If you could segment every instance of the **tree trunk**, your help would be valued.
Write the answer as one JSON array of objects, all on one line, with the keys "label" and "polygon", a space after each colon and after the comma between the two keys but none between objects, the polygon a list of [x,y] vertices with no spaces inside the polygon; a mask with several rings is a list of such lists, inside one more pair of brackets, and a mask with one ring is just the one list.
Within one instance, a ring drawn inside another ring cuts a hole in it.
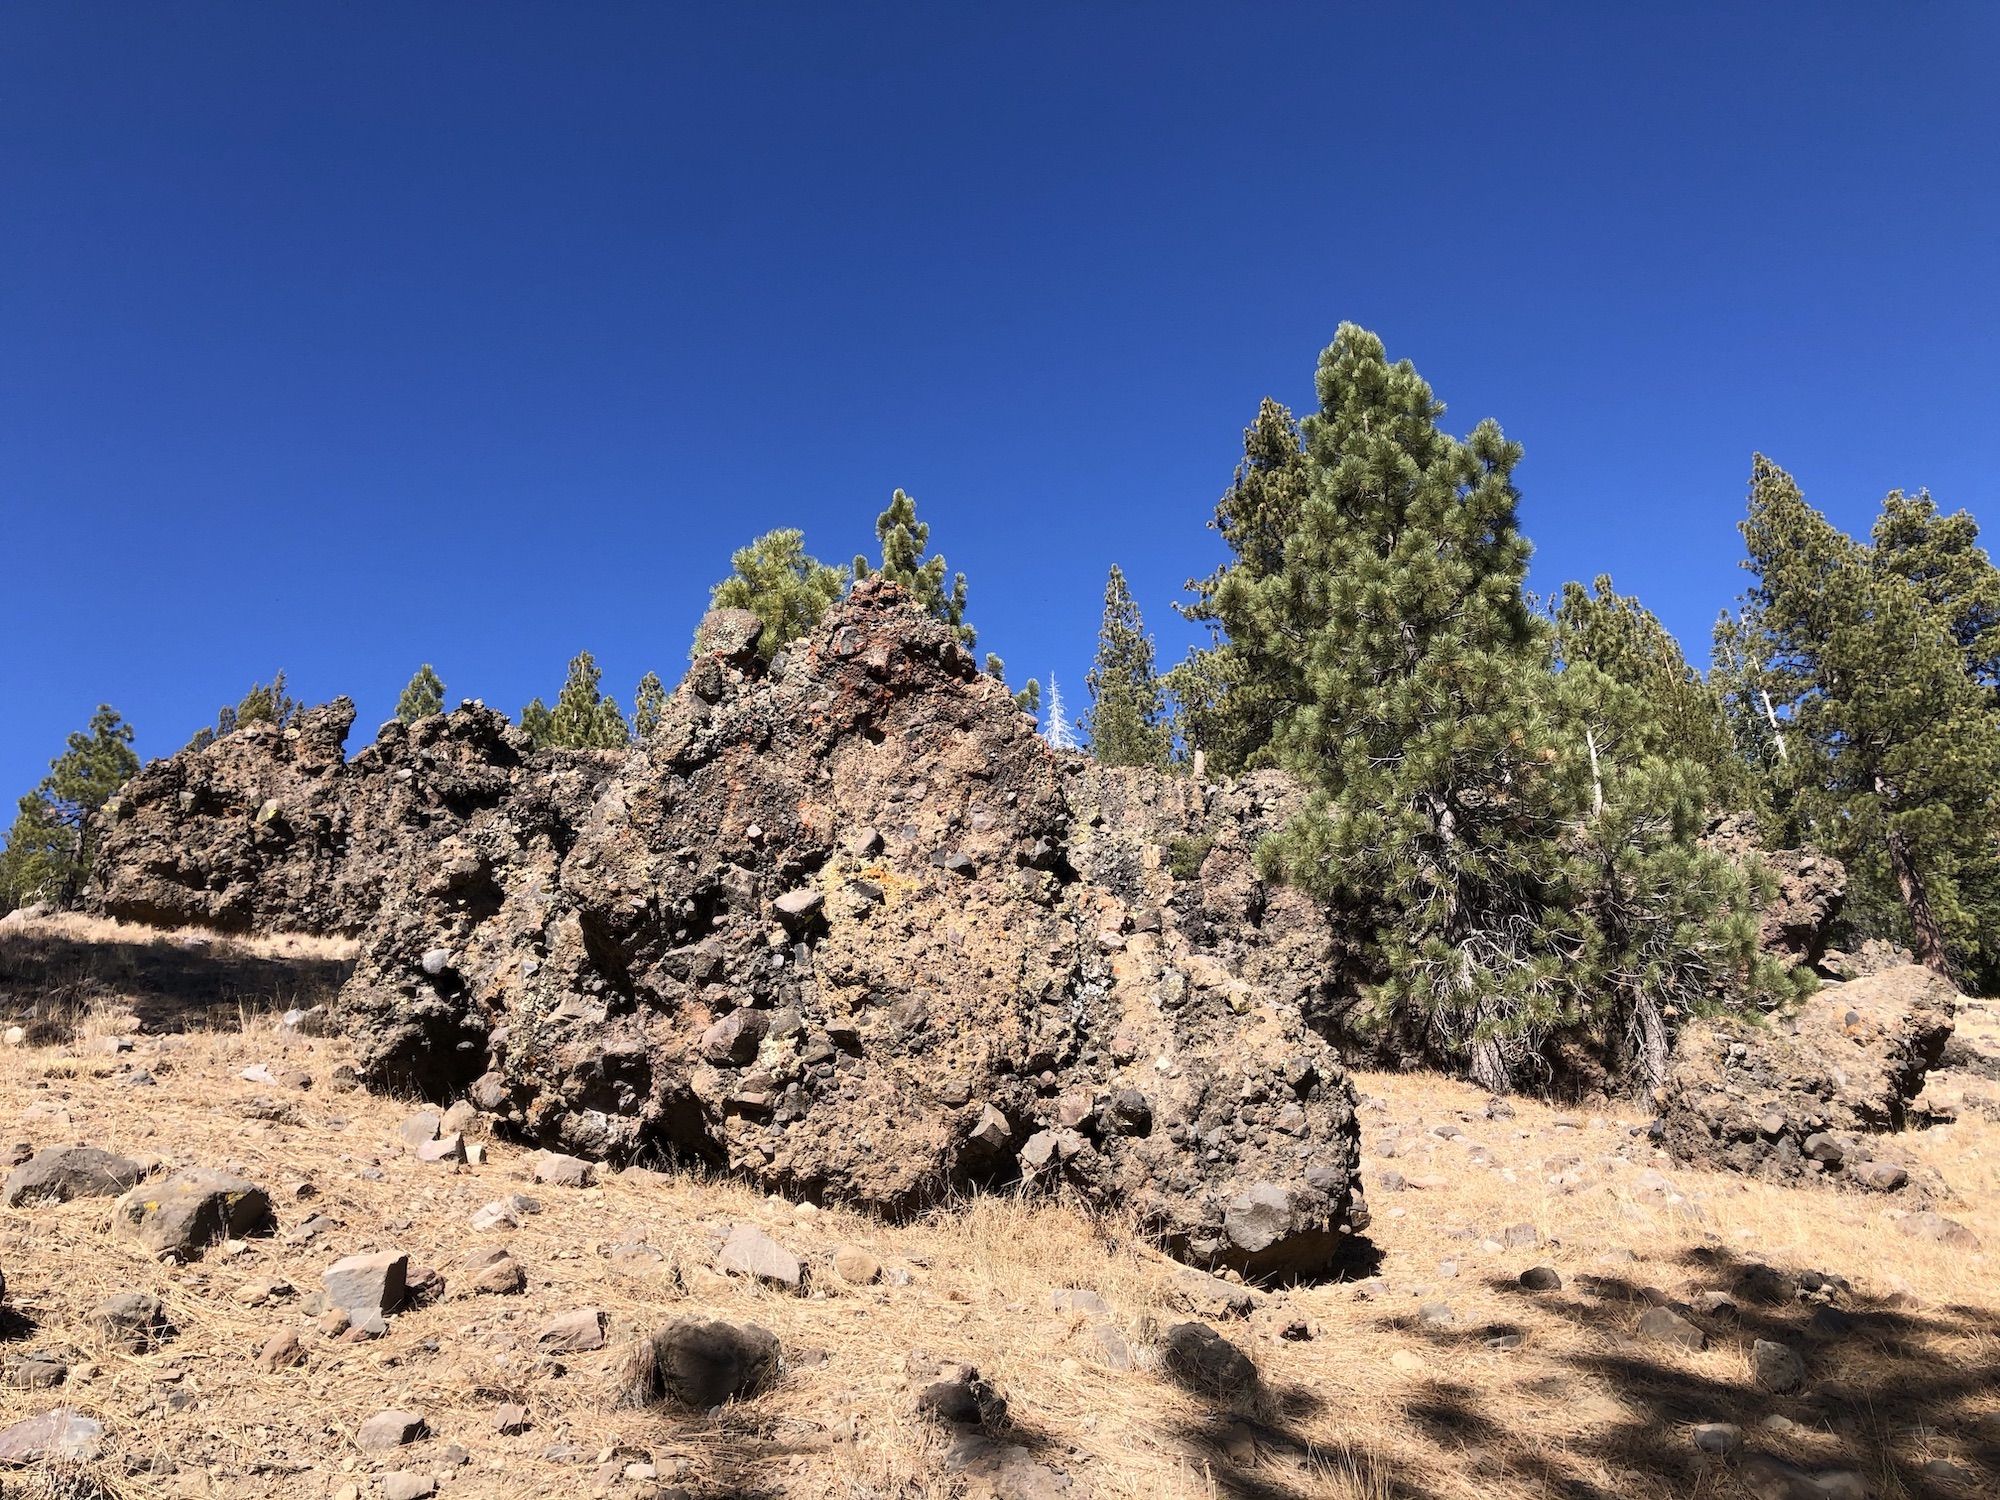
[{"label": "tree trunk", "polygon": [[1901,898],[1911,923],[1913,949],[1919,963],[1948,979],[1953,977],[1942,931],[1910,852],[1907,835],[1893,830],[1887,837],[1887,848]]}]

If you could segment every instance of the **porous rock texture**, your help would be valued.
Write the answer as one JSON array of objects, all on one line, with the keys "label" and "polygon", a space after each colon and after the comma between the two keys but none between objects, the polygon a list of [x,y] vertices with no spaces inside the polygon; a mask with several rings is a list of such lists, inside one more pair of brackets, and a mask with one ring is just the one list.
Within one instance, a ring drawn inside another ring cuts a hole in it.
[{"label": "porous rock texture", "polygon": [[1662,1095],[1660,1126],[1666,1148],[1679,1160],[1773,1179],[1822,1178],[1866,1186],[1888,1180],[1882,1174],[1856,1170],[1875,1159],[1872,1136],[1903,1128],[1909,1103],[1922,1090],[1926,1073],[1938,1064],[1951,1033],[1957,993],[1949,982],[1921,966],[1905,965],[1821,989],[1791,1013],[1759,1022],[1730,1018],[1699,1019],[1682,1028]]},{"label": "porous rock texture", "polygon": [[700,1161],[793,1196],[904,1215],[968,1188],[1020,1181],[1131,1219],[1173,1255],[1255,1278],[1326,1271],[1365,1214],[1358,1192],[1354,1096],[1337,1056],[1305,1023],[1326,976],[1330,927],[1307,903],[1256,878],[1249,851],[1287,804],[1282,777],[1216,787],[1053,755],[1003,688],[892,584],[869,579],[769,666],[758,658],[756,617],[722,610],[704,620],[693,665],[648,742],[623,755],[530,756],[501,716],[475,707],[385,730],[375,747],[343,763],[331,726],[352,711],[336,703],[297,732],[238,734],[143,772],[111,822],[97,906],[143,920],[359,932],[362,951],[340,1001],[367,1082],[446,1098],[462,1092],[542,1144],[582,1156]]},{"label": "porous rock texture", "polygon": [[[562,809],[577,811],[617,762],[601,752],[530,752],[525,738],[504,715],[474,703],[409,724],[386,723],[373,743],[348,760],[342,748],[356,713],[345,697],[299,713],[288,727],[257,723],[147,767],[107,804],[89,906],[105,916],[162,926],[195,925],[228,932],[301,932],[353,936],[365,933],[408,872],[407,859],[428,854],[461,828],[499,817],[541,833],[560,823]],[[497,887],[468,872],[458,883],[467,900],[497,902]]]},{"label": "porous rock texture", "polygon": [[1727,856],[1737,863],[1763,869],[1774,882],[1775,890],[1761,917],[1760,944],[1765,951],[1793,963],[1811,966],[1821,961],[1846,898],[1846,870],[1838,859],[1810,848],[1772,850],[1762,842],[1756,817],[1744,811],[1718,817],[1702,839],[1705,846]]}]

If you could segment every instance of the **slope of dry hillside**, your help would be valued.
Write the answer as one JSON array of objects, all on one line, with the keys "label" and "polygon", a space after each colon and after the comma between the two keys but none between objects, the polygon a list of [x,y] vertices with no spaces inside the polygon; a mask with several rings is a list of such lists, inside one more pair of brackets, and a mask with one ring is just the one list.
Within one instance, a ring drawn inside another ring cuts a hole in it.
[{"label": "slope of dry hillside", "polygon": [[[480,1163],[421,1162],[400,1134],[415,1105],[341,1088],[347,1043],[288,1033],[278,1013],[327,994],[346,969],[337,944],[212,940],[59,920],[0,930],[0,1024],[21,1027],[0,1050],[0,1150],[91,1144],[160,1168],[225,1167],[267,1189],[276,1227],[175,1266],[112,1233],[113,1198],[1,1207],[0,1429],[62,1407],[103,1426],[94,1461],[36,1460],[0,1475],[0,1493],[136,1496],[722,1496],[1407,1497],[1968,1496],[2000,1489],[2000,1300],[1988,1247],[2000,1247],[2000,1130],[1973,1107],[1906,1142],[1951,1188],[1941,1211],[1961,1235],[1862,1195],[1783,1188],[1673,1168],[1629,1109],[1567,1114],[1422,1076],[1360,1075],[1365,1172],[1375,1222],[1346,1280],[1253,1294],[1209,1281],[1063,1206],[987,1197],[899,1225],[767,1199],[729,1182],[632,1169],[579,1188],[529,1182],[527,1147],[485,1138]],[[705,1413],[614,1405],[620,1345],[679,1316],[762,1324],[783,1342],[784,1374],[764,1394]],[[323,1271],[340,1256],[384,1248],[437,1273],[427,1293],[371,1339],[327,1333],[318,1302]],[[942,1427],[917,1415],[917,1395],[950,1360],[974,1364],[1007,1406],[983,1433]],[[736,1225],[754,1225],[803,1262],[803,1292],[778,1291],[717,1269],[719,1245]],[[1160,1355],[1173,1327],[1203,1322],[1255,1362],[1203,1390]],[[91,1321],[105,1298],[134,1290],[158,1298],[174,1333],[143,1353],[112,1348]],[[604,1312],[605,1348],[552,1352],[538,1336],[555,1318],[589,1308]],[[363,1423],[386,1408],[421,1414],[427,1435],[385,1451],[359,1445]],[[478,1260],[500,1247],[526,1272],[516,1294],[477,1289]],[[515,1227],[473,1228],[482,1206],[520,1193],[538,1203]],[[1757,1341],[1788,1346],[1804,1366],[1795,1390],[1760,1389],[1788,1365]],[[300,1361],[263,1369],[259,1353],[291,1332]],[[1561,1286],[1530,1291],[1520,1275],[1540,1266]],[[495,1425],[508,1405],[521,1407],[522,1431]]]}]

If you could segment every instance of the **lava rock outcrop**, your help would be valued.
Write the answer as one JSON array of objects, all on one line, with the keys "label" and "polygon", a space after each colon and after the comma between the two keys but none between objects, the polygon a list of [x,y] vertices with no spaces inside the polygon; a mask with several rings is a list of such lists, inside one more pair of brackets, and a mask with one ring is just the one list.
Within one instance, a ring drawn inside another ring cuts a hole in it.
[{"label": "lava rock outcrop", "polygon": [[693,664],[650,739],[624,755],[532,755],[500,715],[474,707],[385,730],[376,745],[343,763],[344,704],[286,731],[243,732],[145,771],[111,817],[96,906],[138,920],[359,933],[362,950],[339,1003],[368,1083],[443,1097],[464,1093],[525,1136],[576,1155],[705,1163],[786,1195],[903,1215],[979,1187],[1022,1184],[1125,1218],[1178,1258],[1256,1278],[1324,1273],[1362,1222],[1353,1090],[1335,1053],[1306,1023],[1325,983],[1331,929],[1309,903],[1258,880],[1249,853],[1294,795],[1281,777],[1219,787],[1052,754],[999,683],[893,585],[870,579],[767,666],[754,615],[721,610],[704,621]]},{"label": "lava rock outcrop", "polygon": [[1905,965],[1822,989],[1787,1014],[1759,1021],[1731,1018],[1699,1019],[1683,1027],[1661,1097],[1660,1129],[1665,1147],[1679,1161],[1773,1179],[1824,1178],[1880,1188],[1895,1174],[1857,1169],[1881,1166],[1872,1137],[1904,1128],[1909,1107],[1950,1039],[1958,995],[1950,983],[1926,968]]}]

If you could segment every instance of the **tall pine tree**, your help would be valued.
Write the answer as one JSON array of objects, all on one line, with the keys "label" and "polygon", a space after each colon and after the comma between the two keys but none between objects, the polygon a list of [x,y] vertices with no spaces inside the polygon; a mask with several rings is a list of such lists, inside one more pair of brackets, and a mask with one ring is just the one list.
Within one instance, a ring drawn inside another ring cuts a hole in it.
[{"label": "tall pine tree", "polygon": [[1165,766],[1169,760],[1171,746],[1161,685],[1154,671],[1154,649],[1120,567],[1112,565],[1107,581],[1103,618],[1095,661],[1085,680],[1092,700],[1088,723],[1092,755],[1102,764],[1117,766]]},{"label": "tall pine tree", "polygon": [[1964,510],[1941,516],[1927,490],[1913,496],[1896,489],[1886,497],[1871,535],[1877,566],[1912,584],[1939,618],[1965,658],[1968,673],[1989,690],[2000,689],[2000,573],[1978,542],[1978,524]]},{"label": "tall pine tree", "polygon": [[1757,661],[1759,702],[1768,693],[1773,741],[1785,747],[1771,762],[1771,798],[1794,832],[1839,855],[1850,866],[1850,917],[1864,930],[1906,941],[1923,964],[1955,977],[1984,979],[2000,964],[2000,855],[1994,835],[2000,824],[2000,726],[1975,662],[1979,630],[1967,631],[1948,591],[1925,591],[1926,572],[1911,569],[1910,550],[1894,542],[1886,552],[1848,537],[1807,503],[1792,476],[1757,454],[1744,533],[1755,582],[1727,633],[1746,660]]},{"label": "tall pine tree", "polygon": [[591,653],[584,650],[570,661],[564,685],[552,710],[538,697],[523,709],[519,722],[534,748],[613,749],[628,745],[632,734],[613,696],[600,692],[601,673]]},{"label": "tall pine tree", "polygon": [[663,682],[656,673],[649,671],[641,678],[635,690],[632,723],[632,736],[635,741],[643,743],[651,738],[658,728],[664,711],[667,695]]},{"label": "tall pine tree", "polygon": [[1306,499],[1309,470],[1297,422],[1283,405],[1267,397],[1244,435],[1244,455],[1231,486],[1218,503],[1210,523],[1232,552],[1231,560],[1204,579],[1188,582],[1197,599],[1181,613],[1211,627],[1212,646],[1197,649],[1166,675],[1165,686],[1174,701],[1174,724],[1185,754],[1202,752],[1210,769],[1225,776],[1272,760],[1270,746],[1278,719],[1304,699],[1305,689],[1296,654],[1259,652],[1239,643],[1235,624],[1256,610],[1261,595],[1282,585],[1287,544],[1298,525]]},{"label": "tall pine tree", "polygon": [[94,819],[107,802],[139,769],[139,759],[131,747],[135,732],[110,705],[99,705],[85,731],[72,733],[37,790],[20,800],[17,819],[0,854],[0,902],[8,906],[41,898],[68,905],[79,894],[94,862],[98,832]]}]

